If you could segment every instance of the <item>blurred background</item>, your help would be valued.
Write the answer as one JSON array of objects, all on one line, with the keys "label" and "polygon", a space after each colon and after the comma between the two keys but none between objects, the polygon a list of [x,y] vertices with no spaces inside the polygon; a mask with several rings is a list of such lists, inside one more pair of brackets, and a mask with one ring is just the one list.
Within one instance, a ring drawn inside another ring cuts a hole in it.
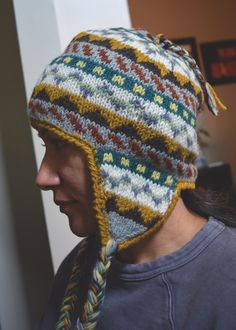
[{"label": "blurred background", "polygon": [[196,2],[187,1],[125,0],[20,0],[8,1],[0,0],[0,64],[1,68],[0,83],[1,104],[0,109],[0,330],[16,329],[23,330],[32,329],[39,318],[47,299],[54,275],[59,265],[68,252],[78,243],[79,239],[70,232],[67,220],[53,204],[50,192],[40,193],[34,183],[35,177],[43,152],[40,141],[30,129],[26,113],[27,103],[38,76],[51,59],[63,51],[65,47],[75,34],[84,29],[125,26],[146,29],[152,34],[163,33],[167,37],[186,47],[198,61],[201,68],[229,110],[215,117],[207,110],[199,116],[199,141],[202,152],[198,161],[199,167],[199,184],[202,189],[217,189],[230,192],[231,204],[235,206],[234,192],[236,184],[236,108],[235,104],[236,92],[236,26],[235,22],[236,4],[235,0],[200,0]]}]

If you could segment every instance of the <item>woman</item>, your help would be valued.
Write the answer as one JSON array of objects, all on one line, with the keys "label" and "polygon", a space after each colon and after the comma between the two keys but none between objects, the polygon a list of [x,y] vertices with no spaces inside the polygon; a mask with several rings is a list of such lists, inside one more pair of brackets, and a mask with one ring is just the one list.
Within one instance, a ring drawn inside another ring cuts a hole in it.
[{"label": "woman", "polygon": [[187,52],[161,35],[154,37],[145,31],[115,28],[102,30],[92,30],[80,33],[71,42],[63,54],[52,61],[43,73],[34,89],[29,105],[30,122],[44,141],[46,149],[36,180],[39,188],[53,191],[55,202],[68,217],[71,230],[78,236],[86,237],[63,262],[57,274],[48,307],[41,322],[40,329],[164,329],[234,329],[236,322],[234,302],[236,297],[236,258],[234,253],[236,246],[236,231],[213,217],[207,208],[196,206],[196,197],[187,192],[195,189],[197,170],[194,162],[198,154],[196,118],[205,101],[213,114],[217,114],[219,109],[225,109],[210,85],[205,80],[194,60]]}]

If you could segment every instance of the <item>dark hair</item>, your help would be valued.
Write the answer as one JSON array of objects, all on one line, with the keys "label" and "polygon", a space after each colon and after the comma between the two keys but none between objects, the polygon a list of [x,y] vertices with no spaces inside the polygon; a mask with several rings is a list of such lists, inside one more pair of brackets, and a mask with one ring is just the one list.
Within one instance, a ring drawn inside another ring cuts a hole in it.
[{"label": "dark hair", "polygon": [[181,196],[186,207],[191,211],[203,217],[208,218],[211,216],[221,221],[227,225],[232,227],[236,227],[236,208],[233,207],[233,198],[228,194],[224,192],[218,192],[210,190],[204,190],[196,189],[194,190],[184,190],[181,192]]}]

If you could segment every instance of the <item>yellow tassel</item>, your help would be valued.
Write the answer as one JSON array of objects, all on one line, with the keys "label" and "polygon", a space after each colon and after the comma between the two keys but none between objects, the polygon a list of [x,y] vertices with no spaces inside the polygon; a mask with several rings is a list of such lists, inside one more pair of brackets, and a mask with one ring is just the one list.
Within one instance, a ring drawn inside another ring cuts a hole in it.
[{"label": "yellow tassel", "polygon": [[224,111],[228,109],[227,108],[221,101],[217,95],[215,91],[211,85],[207,82],[206,83],[206,84],[208,87],[211,93],[215,100],[217,105],[218,105],[219,109],[224,110]]},{"label": "yellow tassel", "polygon": [[162,33],[160,33],[156,35],[155,40],[157,45],[161,44],[160,43],[160,39],[165,35]]}]

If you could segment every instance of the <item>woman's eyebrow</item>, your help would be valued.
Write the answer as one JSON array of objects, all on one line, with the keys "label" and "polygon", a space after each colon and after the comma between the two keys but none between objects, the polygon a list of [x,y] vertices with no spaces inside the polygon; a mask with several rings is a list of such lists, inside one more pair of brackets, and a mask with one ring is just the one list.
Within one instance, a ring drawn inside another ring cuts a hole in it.
[{"label": "woman's eyebrow", "polygon": [[48,130],[45,129],[43,130],[38,131],[38,137],[42,139],[46,139],[57,140],[60,138],[55,134],[52,134],[54,133],[48,131]]},{"label": "woman's eyebrow", "polygon": [[41,138],[54,138],[58,137],[54,134],[45,129],[42,129],[38,131],[38,136]]}]

